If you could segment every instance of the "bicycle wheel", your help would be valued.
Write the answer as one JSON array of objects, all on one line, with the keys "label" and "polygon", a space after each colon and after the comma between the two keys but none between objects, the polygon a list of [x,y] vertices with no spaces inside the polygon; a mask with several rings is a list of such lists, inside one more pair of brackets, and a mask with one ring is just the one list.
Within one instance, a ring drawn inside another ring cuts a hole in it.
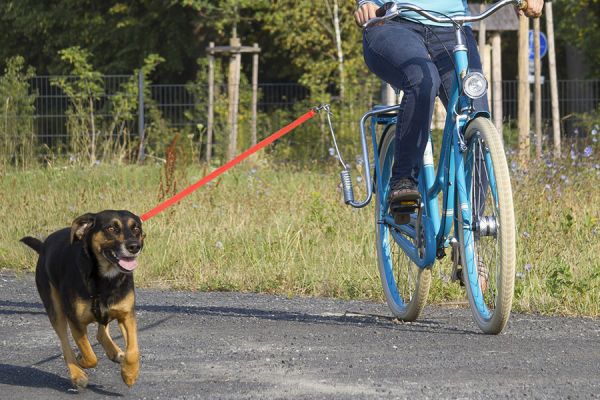
[{"label": "bicycle wheel", "polygon": [[498,334],[505,326],[509,317],[513,298],[516,256],[515,247],[515,226],[512,193],[509,172],[501,139],[493,124],[486,118],[478,117],[469,124],[464,134],[467,150],[464,155],[466,190],[469,199],[470,213],[468,221],[464,220],[458,198],[456,209],[457,221],[456,228],[460,245],[460,255],[463,267],[463,277],[474,319],[483,332],[490,334]]},{"label": "bicycle wheel", "polygon": [[[385,295],[388,305],[395,316],[404,321],[413,321],[417,319],[426,302],[431,282],[431,270],[418,268],[403,251],[392,236],[392,226],[381,222],[389,212],[389,206],[387,200],[389,189],[389,184],[394,156],[395,125],[391,125],[385,130],[379,150],[380,179],[376,182],[378,186],[376,206],[376,222],[378,266]],[[420,226],[422,231],[423,223],[416,224],[416,215],[412,215],[411,220],[413,227]],[[418,242],[423,243],[422,233],[417,233],[417,237],[421,238]],[[424,245],[418,244],[420,253],[424,251]],[[414,243],[416,241],[405,236]]]}]

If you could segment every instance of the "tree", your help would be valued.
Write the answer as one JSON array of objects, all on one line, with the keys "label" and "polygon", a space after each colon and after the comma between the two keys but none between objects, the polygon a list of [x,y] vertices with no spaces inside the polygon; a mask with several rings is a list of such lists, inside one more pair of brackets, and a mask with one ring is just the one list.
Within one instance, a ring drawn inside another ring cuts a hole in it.
[{"label": "tree", "polygon": [[276,47],[280,49],[282,54],[288,53],[292,63],[302,71],[300,82],[310,87],[313,94],[324,93],[333,89],[339,94],[346,96],[348,89],[362,87],[370,77],[362,57],[361,36],[363,31],[354,25],[353,17],[354,5],[350,2],[339,2],[335,0],[324,0],[314,1],[281,0],[272,3],[269,11],[262,14],[264,29],[273,35]]},{"label": "tree", "polygon": [[563,0],[554,2],[555,7],[557,40],[566,49],[570,47],[574,48],[583,54],[589,77],[581,76],[580,79],[587,78],[596,78],[600,77],[600,30],[600,0]]},{"label": "tree", "polygon": [[191,80],[195,73],[195,61],[202,52],[196,41],[194,30],[195,13],[177,1],[149,0],[120,1],[68,0],[41,1],[36,0],[0,1],[0,23],[3,33],[0,37],[0,63],[12,56],[21,55],[42,74],[62,74],[68,72],[58,55],[60,50],[76,46],[87,49],[94,54],[94,64],[100,73],[109,74],[130,73],[133,69],[140,68],[148,54],[156,53],[168,60],[157,69],[157,78],[172,82]]}]

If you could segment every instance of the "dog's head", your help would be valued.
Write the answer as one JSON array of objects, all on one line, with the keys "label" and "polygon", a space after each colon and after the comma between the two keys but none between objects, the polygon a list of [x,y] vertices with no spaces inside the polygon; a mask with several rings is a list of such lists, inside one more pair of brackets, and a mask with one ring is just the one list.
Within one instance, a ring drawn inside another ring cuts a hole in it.
[{"label": "dog's head", "polygon": [[95,257],[98,262],[100,274],[106,277],[114,277],[121,273],[131,274],[138,264],[137,258],[142,249],[145,235],[142,230],[142,223],[139,217],[128,211],[105,210],[97,213],[84,214],[73,221],[71,229],[71,243],[78,241],[83,241],[87,248]]}]

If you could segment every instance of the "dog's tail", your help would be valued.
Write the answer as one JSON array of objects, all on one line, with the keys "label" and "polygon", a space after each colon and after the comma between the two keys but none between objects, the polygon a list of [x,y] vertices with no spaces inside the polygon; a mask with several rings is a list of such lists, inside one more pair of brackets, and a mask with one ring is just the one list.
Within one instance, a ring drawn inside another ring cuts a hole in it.
[{"label": "dog's tail", "polygon": [[43,242],[38,239],[28,236],[22,238],[19,240],[34,250],[39,254],[41,251],[43,246]]}]

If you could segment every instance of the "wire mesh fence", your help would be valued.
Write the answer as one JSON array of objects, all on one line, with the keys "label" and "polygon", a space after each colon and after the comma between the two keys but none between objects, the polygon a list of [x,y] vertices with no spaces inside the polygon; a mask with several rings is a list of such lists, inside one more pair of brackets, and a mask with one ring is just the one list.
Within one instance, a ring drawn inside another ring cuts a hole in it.
[{"label": "wire mesh fence", "polygon": [[[123,90],[124,85],[136,78],[128,75],[102,76],[102,92],[91,106],[95,127],[100,130],[108,128],[115,119],[114,98],[119,94],[121,98],[137,105],[129,105],[129,116],[118,121],[132,136],[138,136],[141,131],[139,113],[143,113],[142,122],[150,117],[147,111],[152,109],[159,114],[166,126],[175,131],[188,129],[195,134],[194,140],[202,141],[202,129],[206,127],[206,86],[194,84],[150,84],[146,86],[147,96],[139,96],[139,90]],[[71,109],[73,98],[57,85],[55,76],[35,76],[29,83],[29,92],[35,96],[33,113],[23,115],[5,112],[0,116],[7,122],[9,118],[22,119],[31,119],[31,136],[50,149],[65,147],[68,143],[73,116]],[[258,128],[268,129],[277,128],[287,122],[281,120],[283,111],[290,110],[298,103],[310,99],[309,89],[301,85],[284,83],[259,83],[258,109],[259,113]],[[563,80],[558,82],[560,114],[563,122],[563,134],[569,134],[577,123],[577,115],[597,111],[600,98],[600,80]],[[517,99],[518,81],[503,81],[503,103],[504,121],[510,123],[517,118]],[[358,105],[337,104],[338,107],[350,107],[356,115],[345,113],[345,124],[348,130],[357,124],[360,117],[373,102],[370,97]],[[542,87],[542,116],[545,125],[550,125],[551,117],[550,87],[545,83]],[[219,135],[226,135],[227,127],[225,121],[215,122],[215,143],[220,141]],[[226,104],[226,87],[216,88]],[[240,87],[241,93],[251,93],[251,85]],[[4,135],[10,139],[9,124],[5,123]]]}]

